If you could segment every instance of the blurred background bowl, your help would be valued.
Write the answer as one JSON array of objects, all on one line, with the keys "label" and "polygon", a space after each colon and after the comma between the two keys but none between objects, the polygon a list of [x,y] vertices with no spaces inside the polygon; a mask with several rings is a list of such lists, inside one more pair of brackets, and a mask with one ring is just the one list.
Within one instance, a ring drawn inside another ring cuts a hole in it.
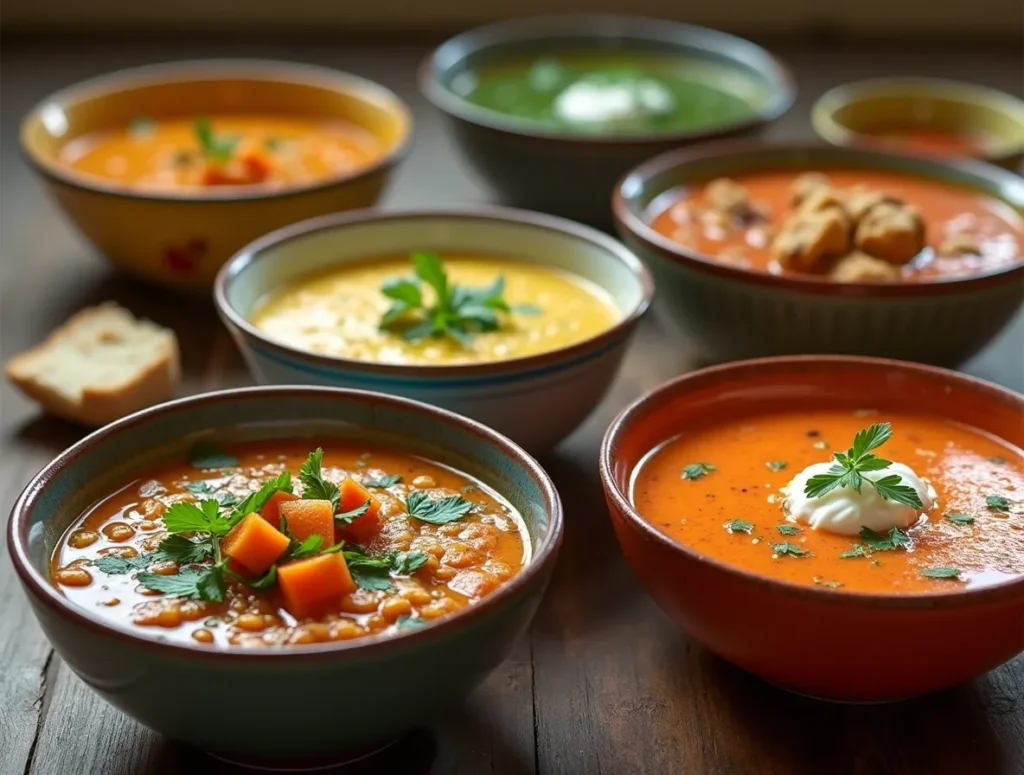
[{"label": "blurred background bowl", "polygon": [[917,176],[955,186],[967,186],[1001,200],[1024,217],[1024,180],[1008,171],[976,161],[902,155],[872,150],[796,144],[732,141],[667,153],[643,163],[624,177],[614,193],[613,206],[617,229],[625,244],[652,268],[659,291],[654,313],[690,340],[705,361],[718,362],[773,355],[809,353],[860,354],[949,365],[960,364],[987,344],[1012,319],[1024,300],[1024,261],[998,270],[963,277],[907,282],[840,282],[812,275],[778,274],[730,265],[702,255],[656,232],[649,224],[661,195],[718,178],[770,170],[865,169]]},{"label": "blurred background bowl", "polygon": [[[616,240],[596,230],[552,216],[500,208],[381,213],[371,210],[322,217],[281,229],[244,248],[226,264],[214,284],[217,310],[238,344],[256,379],[263,384],[308,384],[367,389],[409,397],[471,417],[507,435],[533,453],[555,446],[591,413],[611,385],[636,326],[653,297],[653,283],[644,265]],[[510,360],[460,365],[395,365],[316,354],[274,341],[248,321],[253,309],[268,293],[321,270],[383,256],[406,255],[414,251],[509,257],[565,270],[593,282],[607,291],[619,310],[620,322],[598,335],[568,347]]]},{"label": "blurred background bowl", "polygon": [[[322,67],[264,60],[212,60],[176,62],[128,69],[83,82],[48,96],[25,117],[21,130],[21,149],[52,195],[81,233],[118,268],[154,283],[199,291],[209,287],[222,263],[242,246],[272,229],[316,215],[371,205],[379,198],[396,164],[404,157],[413,131],[410,111],[390,90],[366,79]],[[63,145],[83,134],[125,126],[140,115],[154,118],[209,115],[223,112],[291,115],[352,121],[366,129],[380,140],[384,155],[375,163],[360,170],[309,184],[273,190],[233,187],[228,191],[150,192],[75,173],[56,159]]]},{"label": "blurred background bowl", "polygon": [[[745,39],[706,28],[665,21],[624,16],[574,15],[507,21],[470,30],[445,41],[420,67],[420,88],[427,98],[444,114],[471,166],[507,204],[550,212],[577,220],[608,225],[608,198],[618,177],[645,158],[672,148],[713,138],[757,133],[786,112],[795,101],[796,87],[786,67],[766,50]],[[530,120],[474,105],[455,88],[479,67],[532,56],[557,55],[575,51],[582,52],[659,54],[702,69],[710,85],[745,94],[750,106],[749,116],[705,130],[686,130],[618,135],[559,131]]]},{"label": "blurred background bowl", "polygon": [[[829,90],[819,98],[812,108],[812,123],[819,136],[833,144],[842,146],[887,144],[893,151],[901,133],[908,134],[902,144],[908,150],[915,151],[914,134],[935,137],[962,138],[972,145],[964,154],[1014,169],[1024,160],[1024,101],[1005,92],[972,84],[934,78],[877,78],[850,83]],[[886,138],[885,134],[896,135],[896,139]]]}]

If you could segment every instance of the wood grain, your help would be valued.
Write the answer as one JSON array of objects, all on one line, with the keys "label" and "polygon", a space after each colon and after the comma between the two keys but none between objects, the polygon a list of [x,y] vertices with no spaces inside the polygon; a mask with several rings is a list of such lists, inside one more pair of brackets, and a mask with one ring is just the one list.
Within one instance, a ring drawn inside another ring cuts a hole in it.
[{"label": "wood grain", "polygon": [[[1024,656],[968,685],[918,701],[885,707],[825,705],[781,692],[711,656],[665,618],[643,592],[620,556],[605,511],[596,476],[597,448],[604,429],[615,413],[640,393],[696,365],[685,342],[676,341],[651,317],[643,325],[619,379],[603,405],[572,438],[542,461],[555,478],[567,509],[566,541],[555,579],[532,630],[510,657],[462,707],[405,737],[384,754],[346,772],[536,775],[608,773],[778,773],[1019,774],[1024,760]],[[462,162],[440,123],[415,94],[413,72],[425,46],[409,43],[370,48],[316,40],[292,44],[134,42],[6,42],[0,55],[4,72],[0,188],[0,350],[3,358],[36,342],[76,308],[109,298],[175,329],[183,345],[184,394],[250,383],[245,367],[209,305],[184,300],[120,277],[75,236],[18,157],[15,141],[18,117],[55,87],[112,69],[162,59],[230,55],[309,60],[359,72],[391,86],[414,105],[418,134],[415,150],[386,198],[385,207],[489,201],[489,194]],[[0,773],[47,775],[146,775],[235,771],[188,747],[164,740],[95,697],[49,649],[29,610],[5,553],[0,558]],[[846,79],[891,73],[910,73],[963,78],[1021,92],[1019,48],[886,44],[870,46],[787,44],[777,47],[798,73],[803,92],[798,107],[772,130],[777,137],[810,138],[806,110],[820,91]],[[37,415],[35,408],[4,385],[0,390],[0,506],[4,514],[33,472],[83,433],[80,429]],[[964,370],[1024,390],[1024,316]]]}]

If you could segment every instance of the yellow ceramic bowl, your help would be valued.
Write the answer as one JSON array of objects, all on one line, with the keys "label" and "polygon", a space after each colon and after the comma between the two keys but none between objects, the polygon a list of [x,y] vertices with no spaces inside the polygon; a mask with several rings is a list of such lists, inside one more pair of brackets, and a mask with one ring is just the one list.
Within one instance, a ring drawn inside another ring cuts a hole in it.
[{"label": "yellow ceramic bowl", "polygon": [[[82,233],[120,269],[150,281],[185,289],[208,289],[221,265],[236,251],[264,233],[313,216],[375,204],[410,142],[413,122],[408,108],[391,91],[371,81],[325,68],[289,63],[254,60],[220,60],[170,63],[125,70],[72,86],[46,98],[24,118],[21,130],[22,150],[62,208]],[[363,170],[311,184],[270,191],[238,189],[201,194],[141,192],[104,180],[84,176],[57,163],[59,150],[78,135],[125,125],[139,115],[158,117],[211,114],[221,112],[273,113],[345,119],[366,128],[381,141],[385,153],[377,163]]]}]

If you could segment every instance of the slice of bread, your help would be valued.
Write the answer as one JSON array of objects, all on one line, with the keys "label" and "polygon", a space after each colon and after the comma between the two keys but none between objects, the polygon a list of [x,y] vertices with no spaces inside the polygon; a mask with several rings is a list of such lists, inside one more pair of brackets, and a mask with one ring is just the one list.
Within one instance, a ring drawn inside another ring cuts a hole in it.
[{"label": "slice of bread", "polygon": [[5,368],[6,377],[23,392],[53,414],[90,427],[98,427],[140,409],[173,397],[180,375],[179,351],[176,334],[149,321],[136,319],[131,313],[112,302],[79,311],[37,347],[10,358]]}]

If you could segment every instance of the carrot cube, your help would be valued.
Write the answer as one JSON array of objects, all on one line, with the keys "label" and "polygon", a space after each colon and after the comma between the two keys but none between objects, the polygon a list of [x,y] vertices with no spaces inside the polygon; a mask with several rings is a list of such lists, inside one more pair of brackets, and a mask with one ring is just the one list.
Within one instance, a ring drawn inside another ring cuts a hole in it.
[{"label": "carrot cube", "polygon": [[283,502],[298,500],[299,496],[285,491],[279,491],[274,493],[260,511],[260,515],[275,528],[280,525],[280,507]]},{"label": "carrot cube", "polygon": [[319,535],[322,539],[324,548],[334,543],[334,517],[333,504],[329,500],[297,499],[280,503],[280,515],[286,520],[288,529],[297,541],[301,542],[314,535]]},{"label": "carrot cube", "polygon": [[367,512],[353,521],[344,528],[343,533],[347,540],[362,544],[369,543],[379,532],[382,525],[380,514],[380,503],[360,484],[347,477],[340,485],[340,495],[339,510],[343,512],[356,509],[366,503],[370,504]]},{"label": "carrot cube", "polygon": [[288,547],[290,543],[289,538],[272,526],[258,514],[250,514],[235,526],[222,541],[221,548],[224,554],[253,574],[261,574],[267,571]]},{"label": "carrot cube", "polygon": [[298,617],[316,614],[328,605],[339,605],[343,596],[355,591],[357,587],[352,579],[343,556],[337,551],[287,563],[278,568],[277,582],[288,611]]}]

